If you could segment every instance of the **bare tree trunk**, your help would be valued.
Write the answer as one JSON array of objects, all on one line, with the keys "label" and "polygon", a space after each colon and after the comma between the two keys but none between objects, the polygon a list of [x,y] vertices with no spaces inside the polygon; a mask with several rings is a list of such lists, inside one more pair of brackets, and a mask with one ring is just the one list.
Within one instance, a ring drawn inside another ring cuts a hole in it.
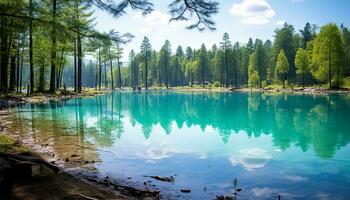
[{"label": "bare tree trunk", "polygon": [[95,88],[97,91],[98,83],[98,65],[99,67],[98,62],[96,66],[95,77]]},{"label": "bare tree trunk", "polygon": [[21,69],[20,76],[20,81],[19,85],[20,89],[20,92],[22,92],[22,88],[23,74],[24,58],[24,48],[25,34],[23,34],[23,42],[21,57],[21,67],[20,71]]},{"label": "bare tree trunk", "polygon": [[148,79],[147,81],[148,77],[148,51],[147,53],[148,49],[146,47],[146,58],[145,73],[145,89],[148,90]]},{"label": "bare tree trunk", "polygon": [[76,60],[77,56],[76,43],[76,39],[74,36],[74,49],[73,47],[74,51],[74,91],[77,92],[77,58]]},{"label": "bare tree trunk", "polygon": [[[111,89],[114,90],[114,82],[113,69],[112,60],[111,56],[110,47],[108,48],[109,54],[110,67],[111,79]],[[119,60],[118,62],[118,67],[119,65]]]},{"label": "bare tree trunk", "polygon": [[45,65],[43,60],[42,63],[42,64],[40,68],[39,77],[39,84],[38,91],[40,92],[44,92],[45,86]]},{"label": "bare tree trunk", "polygon": [[[14,92],[15,88],[16,80],[16,56],[14,55],[12,55],[10,59],[10,85],[9,90],[10,92]],[[13,44],[13,49],[16,49],[15,44]]]},{"label": "bare tree trunk", "polygon": [[78,33],[77,38],[77,47],[78,63],[78,84],[77,82],[78,89],[78,93],[81,93],[82,89],[82,50],[81,37]]},{"label": "bare tree trunk", "polygon": [[16,63],[16,91],[18,94],[19,90],[19,86],[20,74],[20,44],[19,46],[20,42],[20,34],[18,34],[17,43],[17,48]]},{"label": "bare tree trunk", "polygon": [[226,88],[230,87],[229,86],[229,77],[228,64],[228,60],[227,56],[228,58],[227,51],[226,49],[225,52],[225,61],[226,75]]},{"label": "bare tree trunk", "polygon": [[329,87],[331,90],[332,86],[332,78],[331,63],[331,50],[330,45],[329,43],[328,50],[328,68],[329,82]]},{"label": "bare tree trunk", "polygon": [[52,15],[54,24],[53,25],[51,43],[52,41],[51,58],[51,70],[50,87],[50,92],[55,92],[56,88],[56,51],[56,23],[55,25],[56,19],[56,7],[57,5],[56,0],[53,0],[52,5],[53,3]]},{"label": "bare tree trunk", "polygon": [[1,72],[0,76],[1,82],[0,87],[0,91],[6,93],[8,92],[8,53],[7,55],[8,49],[8,36],[6,30],[3,29],[3,27],[6,27],[6,20],[5,18],[1,18],[1,32],[2,34],[0,35],[1,37]]},{"label": "bare tree trunk", "polygon": [[98,49],[98,53],[99,67],[99,90],[101,90],[102,80],[102,68],[101,57],[100,48]]},{"label": "bare tree trunk", "polygon": [[64,48],[62,48],[60,63],[59,67],[58,65],[58,70],[56,71],[58,71],[56,79],[56,88],[59,89],[61,85],[60,82],[61,84],[60,80],[61,82],[60,76],[61,78],[61,72],[64,70],[62,70],[64,62],[63,59],[63,57],[65,53]]},{"label": "bare tree trunk", "polygon": [[62,77],[64,65],[65,55],[66,57],[66,52],[64,48],[62,48],[61,60],[58,72],[57,81],[57,88],[58,90],[61,86],[62,82]]},{"label": "bare tree trunk", "polygon": [[121,79],[121,74],[120,61],[118,57],[118,86],[120,90],[122,86]]},{"label": "bare tree trunk", "polygon": [[[34,91],[34,74],[33,57],[33,30],[32,21],[30,18],[29,23],[29,55],[30,73],[30,93],[33,93]],[[32,4],[32,0],[29,0],[30,4],[29,9],[30,17],[33,18],[33,11]]]}]

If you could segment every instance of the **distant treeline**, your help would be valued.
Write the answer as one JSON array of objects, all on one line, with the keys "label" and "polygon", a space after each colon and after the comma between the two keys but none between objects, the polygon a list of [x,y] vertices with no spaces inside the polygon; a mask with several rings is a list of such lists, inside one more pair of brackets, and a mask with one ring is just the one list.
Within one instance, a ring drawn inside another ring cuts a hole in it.
[{"label": "distant treeline", "polygon": [[220,44],[215,44],[209,49],[203,43],[200,49],[185,48],[179,45],[173,53],[168,39],[159,52],[152,50],[151,45],[147,37],[142,41],[140,54],[131,51],[129,59],[131,63],[122,73],[124,86],[164,86],[168,87],[179,86],[186,86],[196,84],[204,86],[211,83],[216,86],[227,87],[264,87],[271,84],[290,85],[310,85],[318,83],[327,83],[329,88],[337,88],[341,86],[343,78],[350,75],[350,30],[342,25],[340,29],[336,24],[328,24],[321,27],[307,23],[303,30],[296,31],[292,25],[286,24],[281,28],[275,30],[274,41],[263,41],[259,39],[253,40],[251,37],[245,45],[231,42],[229,36],[226,32]]},{"label": "distant treeline", "polygon": [[[94,9],[99,9],[110,13],[114,16],[119,16],[125,13],[125,9],[131,7],[148,15],[153,9],[153,4],[145,0],[100,1],[94,0],[59,1],[19,0],[1,0],[0,5],[0,93],[19,92],[28,86],[29,92],[55,92],[58,88],[73,87],[79,93],[83,87],[108,88],[120,88],[124,86],[143,87],[147,88],[152,86],[169,87],[193,85],[231,87],[262,87],[275,84],[282,85],[297,85],[328,84],[328,88],[337,88],[341,86],[344,78],[350,75],[350,33],[348,28],[334,24],[327,24],[321,27],[307,23],[303,29],[297,32],[291,24],[286,24],[275,31],[274,41],[263,41],[259,39],[251,39],[244,45],[230,40],[229,35],[225,32],[222,42],[209,48],[203,44],[200,49],[178,46],[174,52],[168,39],[159,51],[152,48],[151,43],[146,36],[143,41],[139,53],[131,50],[129,58],[129,66],[121,68],[122,50],[121,46],[129,42],[133,37],[130,33],[122,34],[112,30],[107,33],[102,33],[94,29],[94,22],[92,15]],[[197,16],[197,22],[186,28],[193,29],[215,29],[215,23],[210,17],[218,12],[218,2],[206,0],[200,1],[182,1],[174,0],[169,5],[171,20],[185,20],[187,16]],[[90,57],[95,61],[85,62]]]}]

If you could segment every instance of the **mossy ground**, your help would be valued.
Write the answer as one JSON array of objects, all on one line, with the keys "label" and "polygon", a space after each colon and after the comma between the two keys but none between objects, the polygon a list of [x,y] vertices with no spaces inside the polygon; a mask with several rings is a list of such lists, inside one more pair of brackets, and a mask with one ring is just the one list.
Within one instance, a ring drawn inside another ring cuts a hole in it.
[{"label": "mossy ground", "polygon": [[20,141],[18,141],[10,137],[0,134],[0,152],[20,153],[21,153],[29,151],[27,148],[22,146]]}]

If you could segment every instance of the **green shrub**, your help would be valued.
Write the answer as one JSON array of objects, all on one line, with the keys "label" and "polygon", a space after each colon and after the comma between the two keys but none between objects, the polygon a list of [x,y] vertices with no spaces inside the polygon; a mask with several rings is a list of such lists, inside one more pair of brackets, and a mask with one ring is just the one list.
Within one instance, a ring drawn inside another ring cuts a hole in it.
[{"label": "green shrub", "polygon": [[215,81],[213,85],[215,87],[220,87],[220,82],[219,81]]}]

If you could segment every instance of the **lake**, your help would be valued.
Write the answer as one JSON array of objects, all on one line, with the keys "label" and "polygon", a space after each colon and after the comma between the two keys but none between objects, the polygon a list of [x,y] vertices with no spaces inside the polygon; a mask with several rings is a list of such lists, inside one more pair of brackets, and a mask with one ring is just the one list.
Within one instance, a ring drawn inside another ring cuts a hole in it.
[{"label": "lake", "polygon": [[[45,104],[19,106],[13,109],[15,117],[10,128],[14,131],[21,132],[30,140],[39,144],[45,144],[59,157],[63,159],[75,154],[95,163],[80,163],[81,167],[97,171],[102,175],[119,179],[142,188],[145,182],[151,187],[160,189],[162,199],[213,199],[218,195],[233,194],[236,180],[236,187],[243,190],[237,194],[237,199],[277,199],[279,195],[284,199],[350,199],[350,96],[343,94],[321,95],[299,94],[236,93],[180,92],[118,92],[101,96],[50,102]],[[170,183],[151,179],[149,175],[174,177],[174,182]],[[190,189],[191,193],[182,193],[180,189]]]}]

